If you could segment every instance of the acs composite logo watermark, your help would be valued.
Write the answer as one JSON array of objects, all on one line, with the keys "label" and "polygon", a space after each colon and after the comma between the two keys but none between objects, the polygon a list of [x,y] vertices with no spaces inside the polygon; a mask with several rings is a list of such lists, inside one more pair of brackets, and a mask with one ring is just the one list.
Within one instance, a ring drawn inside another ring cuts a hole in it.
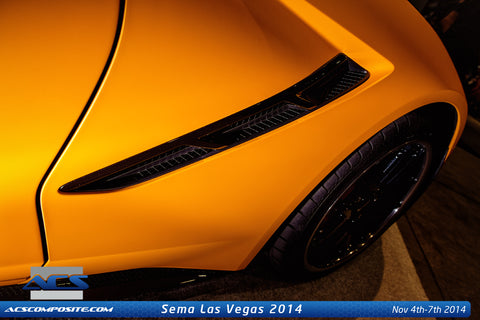
[{"label": "acs composite logo watermark", "polygon": [[25,290],[30,290],[30,296],[31,300],[83,300],[83,290],[88,289],[88,284],[84,281],[88,276],[83,274],[83,267],[31,267],[31,277],[27,284],[22,288]]}]

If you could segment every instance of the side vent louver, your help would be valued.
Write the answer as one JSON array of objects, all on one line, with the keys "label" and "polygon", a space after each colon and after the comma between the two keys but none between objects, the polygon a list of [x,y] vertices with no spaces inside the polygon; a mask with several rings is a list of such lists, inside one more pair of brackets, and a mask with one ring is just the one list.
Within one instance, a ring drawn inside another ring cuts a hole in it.
[{"label": "side vent louver", "polygon": [[368,72],[343,54],[339,54],[311,75],[293,86],[268,99],[223,119],[168,142],[67,183],[59,188],[59,192],[98,192],[111,191],[134,185],[154,178],[188,165],[259,136],[295,120],[338,98],[362,83],[369,77]]},{"label": "side vent louver", "polygon": [[266,132],[279,127],[308,113],[308,110],[287,102],[282,102],[278,104],[235,122],[227,127],[219,130],[200,138],[201,140],[216,143],[222,145],[230,145],[249,140]]},{"label": "side vent louver", "polygon": [[149,180],[197,161],[207,156],[213,150],[209,149],[192,146],[182,146],[158,155],[134,165],[128,167],[113,174],[100,179],[88,185],[88,189],[84,189],[84,187],[78,187],[76,191],[90,191],[91,189],[100,190],[112,190],[116,189],[118,185],[127,186],[143,182]]}]

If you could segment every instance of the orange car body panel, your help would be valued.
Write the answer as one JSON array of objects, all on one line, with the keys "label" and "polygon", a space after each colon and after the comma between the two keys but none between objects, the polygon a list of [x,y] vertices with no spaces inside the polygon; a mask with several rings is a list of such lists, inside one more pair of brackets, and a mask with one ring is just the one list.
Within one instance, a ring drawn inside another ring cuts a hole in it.
[{"label": "orange car body panel", "polygon": [[[48,252],[47,266],[82,266],[87,274],[143,267],[167,267],[233,270],[244,268],[294,209],[323,178],[355,149],[380,129],[404,114],[422,106],[437,102],[449,103],[457,109],[458,125],[450,147],[455,145],[466,119],[466,106],[461,85],[448,55],[434,32],[407,1],[350,0],[340,1],[267,0],[261,1],[166,1],[141,0],[128,2],[120,39],[115,58],[102,87],[74,135],[43,185],[41,200]],[[341,51],[371,73],[369,79],[359,87],[314,112],[271,132],[213,156],[144,183],[112,192],[73,194],[60,194],[57,189],[65,183],[178,137],[255,104],[295,84]],[[56,120],[44,119],[30,120],[33,126],[44,126],[64,118],[63,128],[52,128],[54,151],[41,149],[41,154],[50,152],[51,161],[79,112],[73,115],[58,114]],[[23,263],[38,263],[39,237],[32,222],[32,241],[38,247],[30,249],[37,257]],[[35,216],[34,207],[28,211],[19,205],[12,210]],[[91,90],[87,85],[67,77],[66,81]],[[47,75],[44,83],[55,81]],[[45,169],[39,171],[37,185]],[[92,63],[85,61],[85,65],[93,69]],[[22,105],[24,111],[32,106]]]},{"label": "orange car body panel", "polygon": [[1,110],[0,125],[2,132],[0,136],[1,155],[0,160],[0,238],[0,281],[28,277],[31,266],[38,266],[44,263],[35,199],[35,195],[40,182],[85,106],[103,69],[112,45],[118,18],[119,3],[93,1],[20,1],[0,2],[0,63],[1,67],[0,92],[0,106]]}]

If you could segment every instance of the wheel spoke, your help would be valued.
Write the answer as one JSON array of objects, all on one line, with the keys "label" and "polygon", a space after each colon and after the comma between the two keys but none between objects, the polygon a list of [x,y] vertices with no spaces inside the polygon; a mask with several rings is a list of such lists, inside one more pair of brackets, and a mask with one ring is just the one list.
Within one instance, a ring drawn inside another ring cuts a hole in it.
[{"label": "wheel spoke", "polygon": [[424,146],[418,143],[413,142],[403,146],[392,152],[369,168],[340,195],[338,200],[328,211],[318,225],[307,249],[307,258],[310,264],[318,268],[327,268],[341,263],[373,241],[376,235],[381,232],[390,221],[396,216],[404,201],[417,184],[425,166],[426,159]]}]

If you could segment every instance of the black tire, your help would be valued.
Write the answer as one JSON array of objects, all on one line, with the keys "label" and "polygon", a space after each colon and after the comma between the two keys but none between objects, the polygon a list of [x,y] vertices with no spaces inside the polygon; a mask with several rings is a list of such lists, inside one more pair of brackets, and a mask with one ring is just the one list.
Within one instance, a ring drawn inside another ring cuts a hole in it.
[{"label": "black tire", "polygon": [[412,205],[433,178],[444,160],[449,140],[445,138],[445,128],[441,128],[436,121],[418,111],[405,115],[378,132],[349,156],[307,196],[272,238],[267,253],[274,268],[286,275],[295,277],[322,274],[327,273],[351,260],[371,244]]}]

